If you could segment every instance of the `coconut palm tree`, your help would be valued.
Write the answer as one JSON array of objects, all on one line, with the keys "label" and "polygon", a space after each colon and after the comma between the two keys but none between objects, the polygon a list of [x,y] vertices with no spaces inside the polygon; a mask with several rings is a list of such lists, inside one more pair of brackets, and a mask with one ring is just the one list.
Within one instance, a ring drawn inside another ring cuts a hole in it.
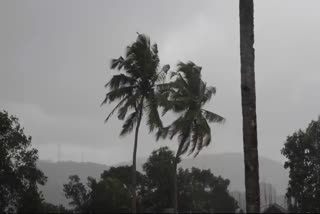
[{"label": "coconut palm tree", "polygon": [[214,113],[203,108],[205,104],[209,101],[216,91],[215,87],[207,87],[206,83],[201,78],[201,68],[192,62],[184,63],[178,63],[176,72],[171,72],[171,77],[173,81],[162,85],[160,91],[159,102],[163,108],[163,115],[170,111],[181,114],[177,119],[173,121],[171,125],[158,131],[157,138],[165,138],[168,136],[171,140],[174,136],[178,135],[179,146],[175,158],[174,171],[173,204],[175,214],[178,210],[177,197],[177,165],[180,159],[180,156],[188,152],[190,156],[193,152],[196,156],[202,149],[210,144],[211,140],[211,130],[209,123],[215,122],[219,123],[224,121],[224,118]]},{"label": "coconut palm tree", "polygon": [[106,123],[116,110],[117,111],[119,120],[124,120],[120,136],[124,136],[132,132],[135,126],[135,132],[133,153],[132,170],[132,212],[136,214],[136,160],[138,141],[139,130],[143,114],[146,113],[147,124],[150,130],[151,131],[163,126],[157,109],[158,105],[156,97],[157,84],[164,82],[169,66],[165,65],[162,69],[159,69],[159,64],[158,49],[156,44],[150,45],[150,39],[145,35],[139,33],[136,41],[131,45],[127,47],[125,57],[121,57],[111,60],[111,69],[115,69],[119,71],[119,74],[114,75],[111,79],[105,86],[109,90],[102,104],[117,102],[116,105],[107,117],[105,121]]},{"label": "coconut palm tree", "polygon": [[240,44],[241,66],[241,88],[242,104],[243,126],[243,143],[244,153],[245,175],[246,199],[246,207],[248,213],[260,213],[260,208],[259,170],[258,153],[257,126],[256,117],[256,104],[255,83],[254,60],[254,50],[253,46],[254,42],[254,18],[253,14],[254,9],[253,0],[239,0],[240,18]]}]

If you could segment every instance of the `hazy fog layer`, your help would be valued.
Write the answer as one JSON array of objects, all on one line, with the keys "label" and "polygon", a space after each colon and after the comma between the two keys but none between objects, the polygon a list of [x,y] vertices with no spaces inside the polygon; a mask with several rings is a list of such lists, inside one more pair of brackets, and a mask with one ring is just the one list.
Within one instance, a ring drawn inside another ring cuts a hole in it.
[{"label": "hazy fog layer", "polygon": [[[118,137],[121,124],[115,117],[104,125],[104,119],[112,106],[99,107],[106,91],[103,86],[112,75],[109,69],[109,60],[123,54],[126,46],[136,39],[136,32],[148,34],[158,45],[162,64],[170,63],[172,67],[179,60],[191,60],[203,67],[203,75],[208,84],[217,86],[217,94],[207,108],[226,117],[227,121],[222,127],[213,126],[213,143],[204,153],[242,152],[242,125],[240,91],[240,75],[238,1],[184,1],[129,1],[36,0],[15,1],[11,0],[0,0],[0,109],[5,109],[19,117],[27,133],[33,137],[33,145],[38,148],[41,159],[60,160],[90,161],[108,164],[131,160],[133,135],[122,139]],[[304,127],[320,113],[319,85],[320,27],[320,1],[267,0],[269,1],[255,1],[256,71],[258,129],[260,154],[275,160],[282,160],[280,150],[287,135],[298,129]],[[141,130],[138,156],[147,156],[155,148],[166,144],[162,142],[155,143],[153,137],[145,129]],[[176,142],[165,142],[175,148]]]}]

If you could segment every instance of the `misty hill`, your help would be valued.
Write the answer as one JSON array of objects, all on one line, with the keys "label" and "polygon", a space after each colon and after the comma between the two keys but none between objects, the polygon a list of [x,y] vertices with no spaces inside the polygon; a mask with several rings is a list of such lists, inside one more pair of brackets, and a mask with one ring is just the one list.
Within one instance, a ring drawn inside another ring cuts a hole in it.
[{"label": "misty hill", "polygon": [[68,177],[71,175],[78,175],[83,183],[87,183],[87,177],[90,176],[95,178],[99,178],[101,173],[105,170],[109,170],[109,167],[105,165],[94,163],[89,163],[69,162],[71,161],[65,162],[54,162],[42,161],[38,161],[38,166],[44,173],[48,178],[46,185],[40,187],[46,201],[55,204],[62,204],[67,207],[69,201],[65,197],[63,193],[63,184],[68,183]]},{"label": "misty hill", "polygon": [[[231,182],[230,186],[230,190],[245,191],[244,182],[244,172],[243,155],[239,153],[230,153],[228,154],[204,155],[198,158],[192,159],[186,159],[182,161],[181,166],[184,168],[189,168],[190,166],[194,166],[203,169],[210,169],[216,175],[220,175],[225,178],[228,178]],[[285,194],[288,183],[288,172],[284,168],[282,163],[268,159],[269,158],[259,157],[260,175],[260,182],[270,183],[276,188],[279,194]]]},{"label": "misty hill", "polygon": [[[62,191],[63,185],[68,182],[68,175],[78,174],[81,179],[85,183],[88,176],[98,178],[103,171],[108,169],[109,167],[105,165],[93,163],[63,162],[56,162],[39,161],[38,165],[48,178],[47,184],[43,187],[41,187],[45,198],[50,203],[67,205],[67,201],[64,196]],[[244,192],[244,176],[243,155],[239,153],[229,153],[227,154],[201,155],[194,159],[190,158],[184,159],[179,166],[185,168],[197,167],[201,169],[210,169],[216,176],[220,175],[225,178],[228,178],[231,182],[230,187],[230,191],[237,191]],[[274,161],[260,156],[260,181],[272,184],[277,191],[277,194],[284,195],[288,184],[288,173],[280,162]],[[142,166],[145,162],[147,158],[141,158],[137,160],[137,166],[139,171],[142,171]],[[126,165],[129,163],[121,163],[117,165]]]}]

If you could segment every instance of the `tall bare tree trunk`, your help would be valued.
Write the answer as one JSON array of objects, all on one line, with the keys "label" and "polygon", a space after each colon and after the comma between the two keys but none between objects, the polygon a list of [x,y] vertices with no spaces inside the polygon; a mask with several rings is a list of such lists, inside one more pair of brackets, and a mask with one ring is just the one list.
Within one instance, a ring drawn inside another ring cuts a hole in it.
[{"label": "tall bare tree trunk", "polygon": [[239,0],[240,4],[239,6],[240,12],[240,44],[241,66],[241,88],[242,104],[243,126],[243,143],[244,153],[245,175],[246,199],[246,205],[247,213],[260,213],[260,198],[259,175],[258,146],[257,133],[256,110],[255,78],[254,63],[255,58],[253,44],[254,46],[254,9],[253,0]]},{"label": "tall bare tree trunk", "polygon": [[132,213],[136,213],[136,206],[137,202],[136,195],[136,159],[138,140],[139,128],[141,123],[143,107],[143,98],[139,106],[138,113],[139,114],[137,123],[135,132],[134,147],[133,156],[132,173]]}]

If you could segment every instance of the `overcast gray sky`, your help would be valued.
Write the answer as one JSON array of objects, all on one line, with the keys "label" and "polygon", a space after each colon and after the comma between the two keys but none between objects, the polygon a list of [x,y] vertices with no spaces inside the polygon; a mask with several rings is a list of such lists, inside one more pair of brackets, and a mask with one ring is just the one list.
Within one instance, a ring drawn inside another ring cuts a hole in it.
[{"label": "overcast gray sky", "polygon": [[[148,0],[142,1],[54,0],[0,0],[0,108],[18,116],[28,134],[33,137],[33,145],[39,149],[40,158],[55,161],[58,156],[58,144],[61,148],[61,160],[69,160],[80,161],[82,152],[84,161],[89,161],[107,164],[131,160],[133,144],[133,135],[123,138],[118,137],[121,124],[116,117],[104,125],[104,120],[112,106],[99,107],[106,92],[103,86],[110,79],[109,60],[123,54],[126,46],[136,39],[136,32],[148,34],[158,45],[161,63],[175,65],[178,60],[191,60],[203,67],[202,72],[207,84],[217,87],[217,94],[206,108],[224,116],[227,120],[223,126],[213,126],[213,143],[200,154],[211,153],[242,152],[242,124],[240,90],[240,74],[238,0],[202,1],[152,1]],[[255,2],[255,31],[257,106],[259,146],[260,155],[276,160],[282,160],[280,152],[287,135],[300,128],[304,128],[312,119],[316,119],[320,113],[320,101],[319,97],[320,85],[319,61],[320,51],[320,1],[269,0]],[[138,150],[138,156],[147,156],[155,148],[166,144],[176,149],[176,141],[156,142],[143,125]]]}]

